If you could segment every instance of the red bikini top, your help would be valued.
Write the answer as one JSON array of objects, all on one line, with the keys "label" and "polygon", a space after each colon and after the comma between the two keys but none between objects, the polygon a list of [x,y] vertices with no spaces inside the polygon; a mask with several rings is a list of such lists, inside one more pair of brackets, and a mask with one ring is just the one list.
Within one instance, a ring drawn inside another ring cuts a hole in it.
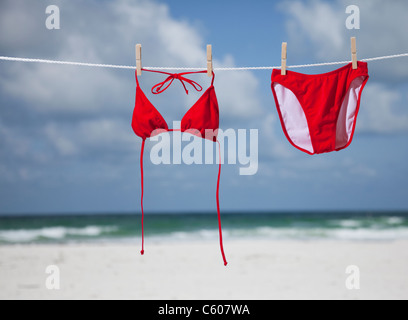
[{"label": "red bikini top", "polygon": [[[206,90],[192,107],[186,112],[181,121],[181,125],[180,129],[169,129],[167,123],[159,112],[148,99],[140,87],[137,75],[135,72],[137,85],[136,92],[135,105],[132,120],[132,127],[134,132],[143,139],[141,147],[140,163],[141,175],[141,206],[142,218],[141,222],[142,228],[142,247],[141,254],[144,255],[144,230],[143,223],[144,219],[143,200],[144,191],[143,166],[143,157],[146,138],[150,137],[154,134],[158,134],[164,131],[178,131],[187,132],[200,137],[209,139],[218,143],[219,153],[219,165],[217,183],[216,199],[219,229],[219,238],[221,254],[225,265],[227,265],[223,247],[219,198],[219,189],[221,169],[221,148],[217,137],[219,125],[219,111],[218,104],[213,84],[215,75],[213,71],[211,86]],[[201,91],[202,87],[196,82],[190,79],[183,77],[188,74],[205,73],[208,71],[190,72],[175,74],[165,72],[142,69],[149,72],[154,72],[169,75],[166,79],[152,87],[152,94],[159,94],[166,90],[172,83],[175,79],[179,80],[188,94],[186,83],[191,85],[196,91]],[[207,138],[206,131],[211,128],[211,134]]]},{"label": "red bikini top", "polygon": [[[217,134],[217,130],[219,127],[219,109],[214,87],[213,85],[215,74],[213,73],[211,85],[202,95],[197,101],[187,112],[181,120],[181,126],[179,130],[183,132],[187,132],[205,138],[205,129],[212,129],[214,133],[209,139],[216,142]],[[152,132],[158,129],[166,131],[173,131],[173,129],[169,129],[166,122],[160,113],[148,99],[140,87],[136,72],[136,80],[137,84],[136,93],[135,105],[132,122],[132,127],[136,135],[140,136],[144,140],[152,135]],[[189,94],[185,83],[190,84],[195,90],[202,91],[202,87],[196,82],[190,79],[183,77],[188,74],[205,73],[208,71],[189,72],[172,74],[165,72],[141,69],[145,71],[159,73],[169,75],[164,81],[153,86],[151,90],[153,94],[159,94],[165,91],[172,83],[176,79],[181,82],[187,94]]]}]

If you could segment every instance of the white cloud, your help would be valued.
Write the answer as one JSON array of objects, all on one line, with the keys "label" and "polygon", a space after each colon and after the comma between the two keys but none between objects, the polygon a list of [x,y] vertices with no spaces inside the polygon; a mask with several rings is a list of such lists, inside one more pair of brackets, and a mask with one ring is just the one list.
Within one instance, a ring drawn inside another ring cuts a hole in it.
[{"label": "white cloud", "polygon": [[261,145],[269,147],[267,148],[261,148],[260,153],[261,157],[265,156],[266,157],[274,159],[279,158],[288,159],[293,157],[293,148],[281,132],[280,136],[277,135],[277,130],[281,130],[278,118],[275,114],[268,114],[263,118],[260,130],[260,135]]},{"label": "white cloud", "polygon": [[131,131],[129,123],[125,122],[121,119],[117,119],[97,118],[99,119],[84,120],[62,125],[56,122],[48,123],[44,129],[44,134],[52,144],[55,150],[62,156],[71,156],[79,154],[83,155],[96,152],[100,153],[113,154],[119,151],[122,155],[127,152],[129,145],[135,142],[135,137]]},{"label": "white cloud", "polygon": [[357,130],[363,132],[388,133],[408,131],[408,114],[405,112],[398,112],[399,109],[403,111],[403,98],[398,90],[389,89],[387,86],[377,83],[372,83],[364,89],[360,114],[357,123]]},{"label": "white cloud", "polygon": [[[222,116],[247,120],[251,118],[259,118],[262,114],[262,109],[259,97],[260,96],[258,79],[250,71],[225,72],[221,71],[216,74],[215,84],[220,110]],[[232,56],[228,56],[222,61],[215,60],[214,65],[221,67],[232,67],[235,65]]]},{"label": "white cloud", "polygon": [[350,167],[349,172],[354,176],[366,177],[370,178],[378,176],[376,170],[364,165],[360,165]]},{"label": "white cloud", "polygon": [[79,70],[79,67],[73,67],[49,65],[44,65],[30,66],[19,64],[12,64],[7,72],[7,76],[0,80],[1,87],[3,94],[8,95],[23,101],[29,105],[30,111],[36,111],[53,114],[64,113],[71,113],[95,114],[112,107],[117,108],[123,108],[129,106],[122,103],[115,105],[110,105],[109,102],[113,103],[118,96],[122,102],[125,94],[124,89],[119,79],[110,71],[97,69]]},{"label": "white cloud", "polygon": [[50,123],[46,126],[44,130],[46,136],[49,140],[54,146],[61,156],[68,156],[76,154],[78,152],[77,148],[73,142],[72,140],[71,140],[65,135],[61,133],[61,128],[55,124]]},{"label": "white cloud", "polygon": [[0,140],[1,151],[0,156],[5,157],[7,152],[7,156],[26,156],[29,149],[29,144],[27,140],[22,138],[19,134],[7,126],[5,124],[0,117],[0,132],[1,142]]},{"label": "white cloud", "polygon": [[142,63],[146,66],[187,66],[192,67],[205,66],[205,59],[204,42],[199,32],[186,21],[180,21],[172,18],[167,5],[158,3],[153,1],[136,1],[120,0],[111,5],[111,9],[114,14],[116,22],[115,28],[120,36],[123,43],[142,43]]},{"label": "white cloud", "polygon": [[[301,47],[308,47],[304,39],[306,36],[316,47],[316,54],[318,59],[327,59],[328,56],[333,56],[333,53],[341,51],[344,47],[345,41],[341,31],[344,26],[344,16],[339,14],[338,6],[334,6],[333,2],[328,3],[324,1],[316,0],[307,2],[295,1],[285,1],[281,8],[291,16],[287,23],[287,30],[291,40],[296,40],[288,42],[290,45],[289,50],[297,51]],[[306,50],[300,50],[303,52]]]},{"label": "white cloud", "polygon": [[[350,36],[357,36],[358,58],[366,58],[408,52],[408,21],[405,16],[408,9],[408,1],[357,0],[352,3],[358,6],[360,10],[360,19],[361,25],[359,30],[348,30],[344,24],[348,16],[345,12],[346,7],[351,3],[347,0],[337,0],[333,1],[319,0],[307,0],[305,1],[283,1],[279,6],[282,12],[288,15],[286,26],[289,37],[289,48],[291,56],[303,57],[305,53],[310,54],[320,61],[329,61],[335,59],[350,59]],[[393,77],[408,77],[408,68],[401,68],[399,61],[395,60],[391,63],[384,61],[379,64],[381,70],[393,73]],[[381,68],[381,64],[387,67]]]}]

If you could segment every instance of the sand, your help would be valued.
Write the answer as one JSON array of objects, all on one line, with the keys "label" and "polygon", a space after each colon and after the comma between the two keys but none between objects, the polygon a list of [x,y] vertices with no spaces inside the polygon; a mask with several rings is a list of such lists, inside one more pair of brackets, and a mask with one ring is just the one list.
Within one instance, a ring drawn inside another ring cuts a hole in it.
[{"label": "sand", "polygon": [[[387,242],[283,241],[251,241],[224,241],[228,263],[227,268],[223,265],[217,242],[205,242],[158,244],[146,244],[144,257],[138,254],[138,246],[133,244],[92,244],[0,246],[0,299],[408,299],[408,241]],[[360,290],[350,290],[346,288],[346,268],[350,265],[358,266],[360,273]],[[45,272],[48,265],[57,265],[60,273],[60,290],[50,290],[46,288],[46,280],[50,275]]]}]

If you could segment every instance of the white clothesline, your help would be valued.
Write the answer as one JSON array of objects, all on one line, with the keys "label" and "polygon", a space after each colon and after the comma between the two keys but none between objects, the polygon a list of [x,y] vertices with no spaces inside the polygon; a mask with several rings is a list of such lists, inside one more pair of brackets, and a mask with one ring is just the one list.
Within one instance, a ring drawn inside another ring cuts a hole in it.
[{"label": "white clothesline", "polygon": [[[54,60],[23,58],[14,57],[0,56],[0,60],[7,61],[25,62],[38,63],[57,64],[68,65],[83,66],[94,67],[109,68],[124,69],[131,69],[135,70],[136,66],[117,65],[107,64],[100,64],[79,62],[75,62]],[[281,65],[277,66],[253,67],[224,67],[214,68],[214,71],[232,71],[255,70],[265,70],[280,69]],[[352,61],[339,61],[337,62],[333,62],[310,64],[299,65],[295,65],[287,66],[288,69],[309,67],[313,67],[334,65],[338,65],[350,63]],[[199,67],[195,68],[191,67],[143,67],[144,69],[165,70],[198,70],[202,69],[205,70],[206,68]],[[385,56],[363,59],[358,60],[360,61],[374,61],[397,58],[404,57],[408,57],[408,53],[400,54]]]}]

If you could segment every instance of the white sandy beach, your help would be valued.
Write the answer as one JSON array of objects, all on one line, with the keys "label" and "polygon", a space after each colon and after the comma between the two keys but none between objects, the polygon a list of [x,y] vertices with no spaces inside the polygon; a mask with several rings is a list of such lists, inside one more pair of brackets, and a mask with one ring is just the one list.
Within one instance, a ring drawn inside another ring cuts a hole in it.
[{"label": "white sandy beach", "polygon": [[[229,265],[223,266],[217,242],[196,242],[189,244],[146,244],[144,256],[140,256],[138,246],[129,244],[22,245],[0,246],[0,299],[408,299],[408,241],[387,242],[283,241],[238,241],[224,242]],[[44,271],[48,265],[57,265],[60,270],[60,290],[47,290],[45,284],[47,275]],[[350,264],[360,267],[360,290],[348,290],[345,285],[347,276],[346,269]]]}]

